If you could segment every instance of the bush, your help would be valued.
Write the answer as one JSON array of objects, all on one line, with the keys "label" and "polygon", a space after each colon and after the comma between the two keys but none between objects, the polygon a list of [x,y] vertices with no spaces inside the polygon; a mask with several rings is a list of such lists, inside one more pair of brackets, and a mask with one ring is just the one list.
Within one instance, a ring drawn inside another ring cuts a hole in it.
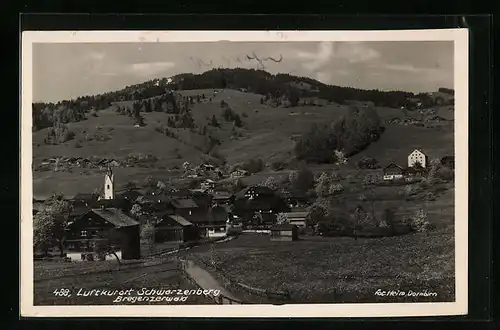
[{"label": "bush", "polygon": [[429,221],[428,220],[428,216],[426,212],[422,209],[419,209],[409,220],[412,230],[419,232],[425,232],[429,231],[433,229],[433,227]]},{"label": "bush", "polygon": [[454,174],[455,174],[453,170],[445,167],[442,167],[437,171],[436,176],[439,179],[446,182],[455,180],[454,179]]},{"label": "bush", "polygon": [[292,186],[297,189],[304,191],[308,191],[310,189],[314,187],[314,175],[310,169],[303,164],[298,170],[292,171],[289,175],[289,180]]},{"label": "bush", "polygon": [[375,158],[369,157],[365,157],[358,161],[357,166],[358,169],[376,169],[380,168],[380,166]]}]

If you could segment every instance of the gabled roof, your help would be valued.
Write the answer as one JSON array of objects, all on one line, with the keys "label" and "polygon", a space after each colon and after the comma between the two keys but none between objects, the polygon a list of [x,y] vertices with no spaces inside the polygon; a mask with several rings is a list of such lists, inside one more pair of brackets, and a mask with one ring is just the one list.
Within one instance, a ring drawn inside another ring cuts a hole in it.
[{"label": "gabled roof", "polygon": [[214,200],[227,199],[228,199],[234,196],[232,194],[228,192],[216,192],[212,195]]},{"label": "gabled roof", "polygon": [[418,151],[425,155],[425,151],[424,153],[423,149],[419,148],[417,148],[413,150],[410,154],[416,151]]},{"label": "gabled roof", "polygon": [[143,195],[140,191],[136,190],[130,190],[123,192],[118,195],[124,198],[132,200],[134,201],[139,197],[143,196]]},{"label": "gabled roof", "polygon": [[184,198],[186,199],[173,199],[171,200],[171,204],[176,208],[181,208],[179,209],[186,208],[197,208],[199,207],[193,199],[189,198]]},{"label": "gabled roof", "polygon": [[400,166],[393,162],[391,163],[389,163],[386,167],[385,165],[384,170],[392,167],[396,167],[401,170],[403,170],[403,167]]},{"label": "gabled roof", "polygon": [[120,210],[115,208],[105,208],[103,209],[91,209],[91,211],[118,228],[125,227],[134,226],[139,225],[139,222],[128,216]]},{"label": "gabled roof", "polygon": [[[171,219],[177,223],[181,226],[185,227],[193,225],[193,224],[180,215],[171,214],[169,215],[165,215],[165,217],[167,217]],[[162,222],[163,220],[165,218],[162,218]],[[160,222],[161,224],[161,221]]]},{"label": "gabled roof", "polygon": [[288,219],[304,218],[305,220],[306,216],[307,218],[308,212],[287,212],[289,213],[284,213]]}]

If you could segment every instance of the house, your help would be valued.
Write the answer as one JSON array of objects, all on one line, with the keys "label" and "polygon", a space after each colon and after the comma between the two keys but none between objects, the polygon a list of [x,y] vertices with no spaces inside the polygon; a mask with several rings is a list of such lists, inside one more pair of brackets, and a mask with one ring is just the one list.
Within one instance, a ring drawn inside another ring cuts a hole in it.
[{"label": "house", "polygon": [[225,192],[217,191],[219,192],[214,192],[212,196],[212,201],[214,206],[229,205],[231,204],[235,196],[234,195],[229,193],[230,192]]},{"label": "house", "polygon": [[215,181],[214,181],[210,179],[207,179],[201,182],[201,187],[200,187],[202,191],[212,192],[215,188]]},{"label": "house", "polygon": [[451,169],[454,169],[455,163],[454,156],[444,156],[443,158],[442,156],[441,163],[442,165]]},{"label": "house", "polygon": [[415,149],[413,152],[408,155],[408,167],[412,167],[419,166],[419,165],[424,168],[426,167],[428,162],[428,158],[426,154],[420,149]]},{"label": "house", "polygon": [[243,223],[241,218],[231,213],[228,213],[226,224],[226,234],[229,235],[236,235],[242,232],[243,228]]},{"label": "house", "polygon": [[200,167],[200,169],[204,171],[209,172],[215,171],[215,169],[216,169],[214,165],[208,164],[201,164]]},{"label": "house", "polygon": [[139,223],[127,215],[117,208],[103,208],[97,209],[92,209],[73,220],[66,228],[65,243],[67,250],[69,251],[68,256],[78,260],[84,255],[91,256],[95,260],[100,249],[111,249],[116,252],[119,258],[124,260],[140,258],[140,236]]},{"label": "house", "polygon": [[390,163],[390,164],[386,166],[383,170],[383,180],[393,180],[402,179],[404,176],[404,172],[403,168],[398,165],[394,163]]},{"label": "house", "polygon": [[288,223],[294,225],[295,225],[300,229],[305,229],[307,225],[306,221],[308,213],[307,211],[298,211],[294,212],[290,212],[284,213]]},{"label": "house", "polygon": [[281,224],[275,226],[271,228],[271,241],[293,241],[298,240],[298,228],[296,225],[288,224]]},{"label": "house", "polygon": [[172,214],[164,214],[155,224],[155,243],[172,242],[184,242],[195,241],[199,239],[199,231],[198,227],[185,219],[181,216]]},{"label": "house", "polygon": [[[235,197],[233,201],[234,213],[242,217],[245,224],[260,225],[267,223],[273,224],[277,213],[287,211],[289,210],[284,199],[269,188],[260,186],[251,186],[235,194]],[[260,222],[260,218],[256,218],[256,214],[261,214],[264,219]]]},{"label": "house", "polygon": [[218,207],[220,206],[212,208],[199,219],[197,223],[200,228],[201,235],[205,237],[218,237],[226,235],[226,224],[228,217],[229,212],[226,207]]},{"label": "house", "polygon": [[78,193],[72,198],[73,203],[78,204],[82,204],[89,207],[95,205],[98,199],[98,195],[90,193]]},{"label": "house", "polygon": [[230,177],[233,178],[238,178],[243,177],[248,175],[248,171],[243,170],[239,169],[236,170],[230,173]]},{"label": "house", "polygon": [[198,225],[201,223],[208,222],[207,210],[201,207],[191,198],[172,198],[165,206],[165,210],[172,214],[176,214],[181,216],[193,223]]}]

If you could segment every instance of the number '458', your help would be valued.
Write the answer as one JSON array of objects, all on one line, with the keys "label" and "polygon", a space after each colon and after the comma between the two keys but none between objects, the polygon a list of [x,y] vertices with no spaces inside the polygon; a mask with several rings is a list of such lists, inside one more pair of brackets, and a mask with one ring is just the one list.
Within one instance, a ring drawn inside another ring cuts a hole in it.
[{"label": "number '458'", "polygon": [[64,296],[68,297],[72,294],[70,294],[70,290],[69,289],[61,288],[63,289],[58,289],[54,290],[53,294],[56,296]]}]

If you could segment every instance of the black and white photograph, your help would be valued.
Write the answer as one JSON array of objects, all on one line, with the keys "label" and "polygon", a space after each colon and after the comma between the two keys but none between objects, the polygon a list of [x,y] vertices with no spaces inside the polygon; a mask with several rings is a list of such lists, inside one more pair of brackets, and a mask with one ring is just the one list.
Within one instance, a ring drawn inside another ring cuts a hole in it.
[{"label": "black and white photograph", "polygon": [[21,191],[21,316],[140,316],[331,317],[467,315],[468,87],[468,35],[465,29],[439,30],[363,31],[25,31],[22,36]]}]

